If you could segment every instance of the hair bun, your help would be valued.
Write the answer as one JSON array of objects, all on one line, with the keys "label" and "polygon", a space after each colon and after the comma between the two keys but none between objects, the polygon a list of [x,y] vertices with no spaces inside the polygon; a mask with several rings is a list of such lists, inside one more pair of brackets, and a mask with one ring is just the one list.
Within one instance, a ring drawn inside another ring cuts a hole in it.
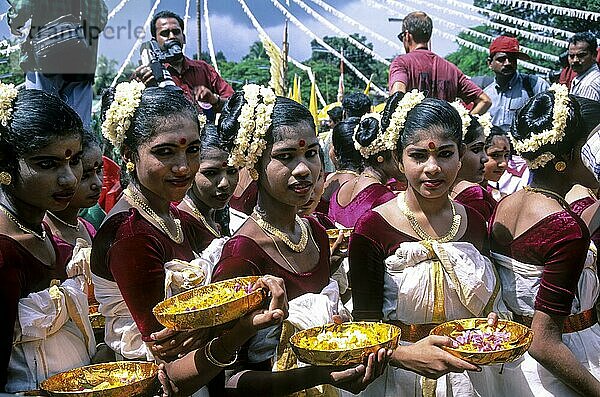
[{"label": "hair bun", "polygon": [[244,97],[244,91],[236,91],[227,101],[223,108],[221,116],[219,119],[218,128],[219,133],[224,141],[234,140],[240,125],[238,120],[242,110],[243,106],[247,103]]},{"label": "hair bun", "polygon": [[380,131],[380,123],[376,118],[372,117],[365,117],[359,122],[358,129],[355,134],[355,139],[361,146],[366,147],[370,145],[377,137]]},{"label": "hair bun", "polygon": [[389,126],[391,118],[399,103],[402,99],[406,93],[400,92],[396,92],[389,97],[383,110],[382,115],[381,127],[384,131]]}]

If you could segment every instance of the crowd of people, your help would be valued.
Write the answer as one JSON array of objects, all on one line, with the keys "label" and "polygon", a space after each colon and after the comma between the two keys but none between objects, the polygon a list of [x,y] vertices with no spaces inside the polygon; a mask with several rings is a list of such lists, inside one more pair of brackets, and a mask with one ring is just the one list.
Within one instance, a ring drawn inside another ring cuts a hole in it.
[{"label": "crowd of people", "polygon": [[[595,38],[589,33],[577,33],[569,42],[570,82],[550,85],[542,78],[517,72],[517,59],[526,59],[516,38],[501,35],[490,45],[488,63],[496,78],[487,87],[478,87],[453,65],[428,50],[433,26],[425,12],[407,14],[399,37],[408,53],[395,59],[390,70],[390,95],[381,114],[373,111],[370,97],[359,92],[345,95],[340,109],[330,111],[332,132],[322,140],[308,108],[261,85],[248,84],[236,93],[208,64],[181,56],[165,65],[180,90],[154,86],[152,70],[140,65],[129,82],[121,83],[102,94],[102,138],[91,133],[79,108],[37,85],[20,89],[0,83],[0,300],[0,393],[39,390],[44,379],[61,372],[93,363],[133,360],[158,362],[160,393],[165,396],[275,395],[454,396],[600,396],[600,326],[596,309],[600,290],[596,261],[600,232],[600,82]],[[270,291],[265,306],[223,326],[187,331],[164,328],[153,314],[154,305],[179,292],[240,276],[260,276],[256,286]],[[298,361],[289,345],[294,332],[336,321],[385,321],[401,328],[401,344],[369,354],[362,364],[348,367],[308,366]],[[514,320],[534,330],[530,350],[512,363],[480,367],[461,360],[443,349],[454,345],[452,338],[428,335],[435,326],[447,321],[484,316],[492,326],[501,318]],[[152,19],[152,34],[160,45],[185,44],[183,19],[164,10]],[[105,319],[102,329],[93,328],[88,315],[95,310]],[[331,242],[327,229],[350,229],[349,243],[342,234]],[[102,155],[109,146],[117,155],[112,160]]]}]

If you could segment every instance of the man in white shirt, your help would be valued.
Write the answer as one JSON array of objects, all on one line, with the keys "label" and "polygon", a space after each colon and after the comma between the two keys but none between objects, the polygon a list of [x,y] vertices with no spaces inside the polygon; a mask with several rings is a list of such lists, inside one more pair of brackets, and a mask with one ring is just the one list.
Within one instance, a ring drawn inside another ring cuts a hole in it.
[{"label": "man in white shirt", "polygon": [[597,53],[597,40],[591,32],[584,32],[576,34],[569,39],[568,58],[571,67],[578,75],[572,81],[570,93],[574,95],[583,97],[598,101],[600,101],[600,70],[596,61]]}]

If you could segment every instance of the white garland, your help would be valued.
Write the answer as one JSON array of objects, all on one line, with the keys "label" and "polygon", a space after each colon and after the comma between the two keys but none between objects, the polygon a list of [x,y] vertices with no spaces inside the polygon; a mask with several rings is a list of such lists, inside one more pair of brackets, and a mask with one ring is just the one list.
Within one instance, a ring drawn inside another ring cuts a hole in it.
[{"label": "white garland", "polygon": [[533,159],[534,160],[529,160],[525,159],[526,162],[529,169],[536,169],[544,167],[545,165],[555,158],[555,157],[552,153],[548,152],[545,152]]},{"label": "white garland", "polygon": [[468,129],[472,121],[470,115],[469,110],[465,108],[463,104],[458,100],[450,103],[457,111],[461,119],[462,131],[462,139],[464,140],[468,132]]},{"label": "white garland", "polygon": [[492,119],[490,113],[486,113],[482,115],[475,115],[475,116],[482,127],[483,129],[484,136],[487,137],[490,135],[493,124],[492,123]]},{"label": "white garland", "polygon": [[[462,46],[487,54],[489,49],[459,37],[453,34],[451,34],[434,27],[432,33],[437,36],[449,40],[453,41]],[[374,8],[385,10],[391,15],[400,17],[404,17],[404,14],[372,0],[361,0],[365,3]],[[551,69],[544,67],[525,61],[520,61],[519,64],[523,67],[527,69],[546,74],[551,72]]]},{"label": "white garland", "polygon": [[396,50],[403,50],[403,47],[396,42],[392,41],[385,37],[372,30],[346,15],[330,5],[321,0],[309,0],[312,2],[321,7],[326,11],[330,13],[338,18],[342,20],[346,23],[357,28],[361,31],[367,34],[376,39],[382,43],[386,44]]},{"label": "white garland", "polygon": [[537,134],[532,133],[530,138],[520,141],[513,137],[514,143],[514,147],[517,153],[531,153],[539,150],[542,146],[559,142],[564,138],[569,109],[569,92],[566,86],[558,84],[553,84],[549,90],[555,93],[555,98],[553,110],[552,128],[543,131]]},{"label": "white garland", "polygon": [[[241,7],[244,12],[259,35],[259,38],[264,37],[272,42],[281,53],[281,51],[262,27],[251,11],[247,5],[244,0],[237,0]],[[311,83],[315,83],[316,92],[322,107],[324,107],[327,105],[318,86],[315,82],[315,78],[311,68],[303,64],[292,57],[288,54],[287,60],[293,63],[297,67],[307,73],[311,82]]]},{"label": "white garland", "polygon": [[276,99],[276,96],[272,89],[254,84],[248,84],[243,87],[244,97],[247,103],[243,105],[238,121],[240,125],[235,141],[235,145],[231,153],[228,161],[230,166],[239,167],[245,167],[250,172],[250,176],[255,180],[258,178],[258,174],[254,167],[259,158],[266,147],[265,135],[271,124],[271,118]]},{"label": "white garland", "polygon": [[356,139],[356,135],[361,126],[363,120],[369,118],[373,118],[377,120],[378,124],[378,130],[381,129],[381,113],[368,113],[362,116],[359,124],[355,127],[354,132],[352,136],[354,144],[355,149],[359,151],[363,158],[368,158],[373,155],[388,150],[384,140],[384,134],[379,131],[374,141],[366,147],[361,145]]},{"label": "white garland", "polygon": [[[361,79],[366,85],[370,80],[358,69],[350,62],[344,58],[342,54],[329,45],[313,32],[297,18],[292,14],[277,0],[270,0],[273,5],[300,30],[305,34],[310,37],[323,47],[330,53],[339,59],[344,61],[345,65],[353,71],[359,79]],[[372,82],[372,89],[377,92],[377,94],[388,98],[388,93],[383,90],[378,86]]]},{"label": "white garland", "polygon": [[330,22],[301,0],[291,0],[300,6],[303,10],[313,17],[322,24],[334,32],[338,35],[346,39],[360,50],[365,53],[371,56],[376,60],[380,62],[389,67],[392,63],[374,51],[373,49],[369,48]]},{"label": "white garland", "polygon": [[405,94],[398,104],[390,119],[390,123],[384,132],[383,139],[387,150],[395,150],[405,124],[407,115],[409,111],[422,102],[425,98],[424,94],[415,89]]},{"label": "white garland", "polygon": [[[204,17],[206,29],[208,47],[212,65],[217,73],[220,74],[218,67],[213,41],[212,34],[212,30],[210,22],[208,4],[208,0],[204,0]],[[189,5],[189,0],[187,0]]]},{"label": "white garland", "polygon": [[544,11],[551,12],[558,15],[565,15],[576,18],[595,21],[600,20],[600,13],[571,8],[563,7],[535,2],[522,0],[491,0],[496,3],[512,5],[521,8],[526,8],[538,11]]},{"label": "white garland", "polygon": [[102,131],[103,135],[116,149],[120,149],[126,133],[131,124],[131,119],[141,100],[142,93],[145,87],[143,83],[135,81],[123,82],[117,85],[115,90],[114,99],[106,113],[104,122],[102,124]]},{"label": "white garland", "polygon": [[5,84],[0,82],[0,124],[5,127],[8,127],[12,116],[13,110],[13,102],[18,95],[18,91],[13,84]]}]

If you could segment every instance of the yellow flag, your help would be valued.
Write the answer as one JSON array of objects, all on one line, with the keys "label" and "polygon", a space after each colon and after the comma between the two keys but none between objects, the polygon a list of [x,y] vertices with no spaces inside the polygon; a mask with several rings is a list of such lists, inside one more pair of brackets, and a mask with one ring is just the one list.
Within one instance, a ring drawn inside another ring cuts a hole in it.
[{"label": "yellow flag", "polygon": [[297,102],[301,104],[302,104],[302,101],[300,89],[300,79],[296,74],[294,77],[293,86],[292,99]]},{"label": "yellow flag", "polygon": [[369,95],[371,85],[372,77],[373,79],[373,74],[371,74],[371,75],[364,91],[365,96],[366,95]]},{"label": "yellow flag", "polygon": [[318,133],[318,107],[317,103],[316,86],[316,82],[313,80],[311,84],[310,98],[309,103],[309,111],[310,111],[312,115],[314,120],[317,133]]}]

